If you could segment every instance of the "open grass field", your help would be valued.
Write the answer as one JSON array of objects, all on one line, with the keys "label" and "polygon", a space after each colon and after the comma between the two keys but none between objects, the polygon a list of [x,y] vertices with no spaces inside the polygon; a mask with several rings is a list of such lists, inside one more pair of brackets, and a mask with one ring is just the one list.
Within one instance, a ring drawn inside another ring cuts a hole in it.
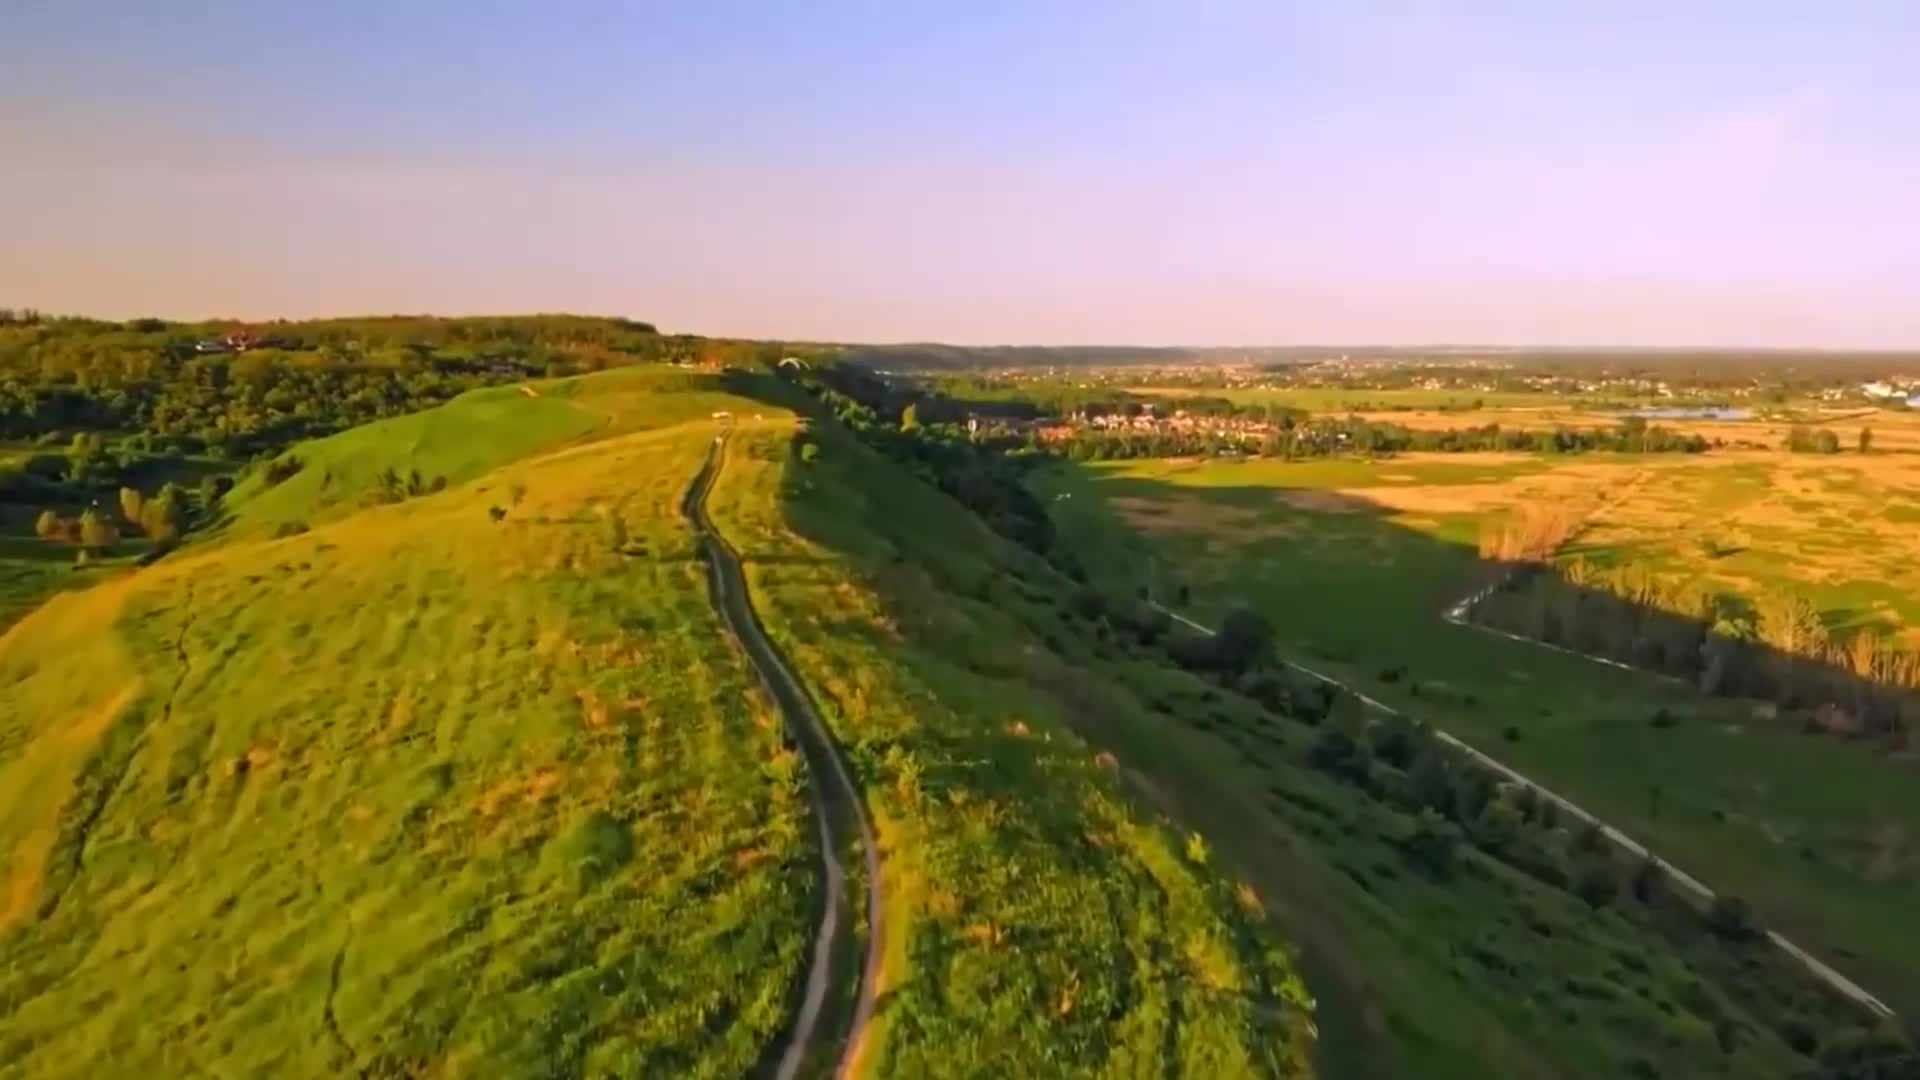
[{"label": "open grass field", "polygon": [[[643,1066],[684,1075],[739,1076],[785,1021],[815,898],[811,837],[794,753],[714,618],[676,503],[711,437],[704,418],[527,461],[445,493],[369,510],[290,539],[216,545],[43,607],[0,641],[3,896],[0,1075],[335,1075],[359,1071],[476,1075],[631,1074]],[[650,401],[659,421],[705,415],[703,399]],[[526,493],[497,524],[488,513],[513,485]]]},{"label": "open grass field", "polygon": [[[807,834],[778,734],[705,614],[703,593],[670,513],[677,478],[661,469],[653,490],[632,493],[625,482],[640,459],[692,464],[705,439],[698,434],[525,470],[532,494],[515,517],[494,527],[481,492],[461,492],[291,540],[183,560],[125,584],[71,598],[17,628],[4,653],[10,690],[39,724],[10,732],[10,794],[33,784],[41,798],[9,800],[9,1005],[10,1060],[57,1070],[146,1061],[161,1072],[321,1073],[375,1065],[487,1073],[680,1061],[686,1070],[734,1076],[782,1019],[810,884],[801,862]],[[603,506],[623,515],[648,555],[631,560],[610,549]]]},{"label": "open grass field", "polygon": [[[1714,886],[1749,899],[1769,922],[1803,942],[1907,1013],[1920,1007],[1920,938],[1911,933],[1910,915],[1920,897],[1920,804],[1912,800],[1913,762],[1766,721],[1738,702],[1707,699],[1673,683],[1448,624],[1439,615],[1480,578],[1476,541],[1481,519],[1523,503],[1659,491],[1720,460],[1595,455],[1552,462],[1528,456],[1409,456],[1378,462],[1255,463],[1148,461],[1053,467],[1036,479],[1066,540],[1107,587],[1129,591],[1149,584],[1170,603],[1185,585],[1193,614],[1211,620],[1236,603],[1253,603],[1277,623],[1285,649],[1417,717],[1432,721],[1574,798]],[[1661,708],[1680,721],[1669,728],[1648,723]]]}]

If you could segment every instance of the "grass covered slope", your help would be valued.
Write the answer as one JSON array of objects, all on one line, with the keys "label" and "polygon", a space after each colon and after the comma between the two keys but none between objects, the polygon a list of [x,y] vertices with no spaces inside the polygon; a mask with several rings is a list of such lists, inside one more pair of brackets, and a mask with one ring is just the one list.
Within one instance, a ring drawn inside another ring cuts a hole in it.
[{"label": "grass covered slope", "polygon": [[809,463],[794,456],[791,426],[759,425],[737,433],[709,508],[742,557],[763,623],[817,697],[865,786],[882,848],[888,929],[877,1016],[860,1060],[868,1074],[883,1076],[1135,1075],[1166,1070],[1192,1076],[1299,1075],[1309,1070],[1312,1007],[1290,959],[1258,916],[1259,898],[1215,866],[1205,838],[1176,834],[1133,807],[1112,764],[1074,735],[1065,718],[1096,689],[1000,607],[1009,569],[1040,575],[1044,568],[991,535],[955,503],[826,425]]},{"label": "grass covered slope", "polygon": [[718,378],[670,369],[633,367],[592,375],[470,391],[437,408],[370,423],[300,445],[275,460],[283,477],[275,481],[276,469],[256,469],[225,498],[234,531],[246,534],[294,523],[316,524],[352,513],[363,506],[395,502],[439,486],[461,484],[503,464],[558,445],[700,417],[751,404],[725,393]]},{"label": "grass covered slope", "polygon": [[[709,499],[716,520],[749,558],[762,615],[850,750],[881,831],[889,910],[881,1007],[858,1058],[863,1075],[1304,1074],[1311,1006],[1289,960],[1205,848],[1138,814],[1022,666],[986,683],[941,657],[978,629],[1012,662],[1033,648],[976,602],[929,638],[912,603],[942,596],[871,588],[868,575],[906,556],[964,560],[900,577],[934,586],[979,558],[991,539],[956,507],[878,459],[842,456],[814,499],[796,500],[784,462],[794,420],[783,407],[727,394],[717,379],[623,371],[490,393],[299,446],[275,484],[259,473],[233,493],[226,532],[107,585],[54,598],[0,639],[0,1078],[81,1075],[744,1075],[765,1062],[789,1022],[820,897],[803,762],[714,614],[679,502],[712,441],[714,410],[733,411],[744,429]],[[855,519],[893,506],[922,522],[912,539]],[[393,498],[390,480],[416,471],[449,479]],[[311,531],[271,538],[295,520]]]},{"label": "grass covered slope", "polygon": [[[715,618],[676,503],[711,439],[710,396],[629,384],[625,372],[578,391],[597,410],[628,396],[628,423],[703,418],[510,464],[465,487],[355,513],[301,536],[190,551],[104,588],[59,597],[0,639],[0,1038],[0,1076],[211,1073],[225,1076],[637,1074],[740,1076],[785,1022],[815,903],[812,841],[796,756]],[[579,430],[531,400],[465,432],[470,443],[525,452],[537,440],[506,435],[526,406],[548,437]],[[419,418],[416,430],[454,432],[444,416]],[[310,460],[348,460],[331,439]]]},{"label": "grass covered slope", "polygon": [[[820,424],[796,454],[771,440],[758,457],[769,495],[735,514],[750,564],[761,553],[755,584],[768,620],[800,665],[816,667],[862,769],[886,795],[877,818],[905,817],[952,835],[983,786],[1028,787],[1035,764],[1058,760],[1044,790],[1065,798],[1076,774],[1117,800],[1129,791],[1202,835],[1177,844],[1181,860],[1246,887],[1216,888],[1218,919],[1250,933],[1260,909],[1294,944],[1317,1000],[1318,1070],[1326,1076],[1779,1076],[1844,1061],[1879,1038],[1865,1018],[1764,943],[1724,938],[1656,877],[1644,885],[1600,843],[1483,776],[1429,753],[1419,732],[1407,731],[1399,754],[1345,706],[1329,718],[1274,698],[1259,678],[1201,676],[1174,665],[1175,650],[1142,638],[1133,592],[1094,592],[981,529],[972,518],[832,425]],[[978,1046],[986,1072],[1009,1064],[991,1056],[1039,1021],[1058,979],[1086,976],[1088,948],[1070,943],[1089,919],[1047,919],[1056,905],[1022,905],[1043,872],[1026,868],[1027,889],[1003,887],[952,855],[919,869],[902,895],[934,897],[903,916],[941,963],[910,965],[883,1009],[882,1059],[900,1069],[924,1065],[928,1047],[972,1046],[967,1032],[941,1028],[931,1004],[961,998],[980,983],[936,976],[965,970],[969,951],[951,947],[953,895],[979,897],[961,910],[1007,910],[1040,921],[1021,950],[1040,957],[1057,942],[1068,973],[1020,984],[997,996],[1018,1002],[991,1013],[1008,1033]],[[1226,1021],[1185,1038],[1262,1028],[1288,1007],[1212,1015],[1225,980],[1194,976],[1184,949],[1139,969],[1168,1016]],[[902,755],[898,731],[940,733],[941,758]],[[1419,807],[1426,794],[1452,794],[1472,833]],[[1257,1004],[1262,979],[1241,950],[1238,986]],[[1111,1062],[1093,1042],[1068,1071],[1093,1071]],[[897,659],[885,681],[863,655]],[[1008,826],[1014,834],[1048,827],[1044,815]],[[976,721],[943,731],[949,708]],[[1067,771],[1088,754],[1105,770]],[[768,512],[777,482],[784,513]],[[1216,1057],[1204,1069],[1232,1071]]]}]

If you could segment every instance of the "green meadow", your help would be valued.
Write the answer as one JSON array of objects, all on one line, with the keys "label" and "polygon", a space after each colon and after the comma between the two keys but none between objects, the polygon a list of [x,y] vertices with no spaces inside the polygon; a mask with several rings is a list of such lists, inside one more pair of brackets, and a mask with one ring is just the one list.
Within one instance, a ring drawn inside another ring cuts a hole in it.
[{"label": "green meadow", "polygon": [[[622,1073],[672,1062],[686,1075],[738,1076],[785,1021],[788,990],[803,960],[814,870],[800,778],[774,718],[713,619],[676,503],[709,438],[704,425],[662,428],[519,464],[482,482],[358,514],[293,538],[209,546],[92,590],[63,596],[15,626],[0,646],[0,676],[8,691],[0,849],[8,855],[4,1073],[26,1076],[123,1070],[234,1075]],[[489,512],[510,486],[526,491],[497,522]]]},{"label": "green meadow", "polygon": [[1768,924],[1792,936],[1902,1010],[1920,1007],[1920,940],[1904,928],[1920,894],[1920,862],[1912,845],[1920,830],[1920,804],[1909,797],[1911,764],[1866,746],[1812,737],[1738,702],[1707,698],[1658,677],[1609,667],[1441,620],[1448,606],[1486,579],[1475,550],[1481,519],[1521,503],[1561,497],[1556,469],[1588,469],[1582,485],[1609,485],[1644,461],[1562,463],[1501,457],[1483,465],[1405,461],[1315,463],[1133,462],[1051,467],[1034,479],[1064,536],[1098,582],[1115,591],[1148,587],[1171,604],[1184,588],[1189,613],[1209,621],[1236,604],[1251,604],[1271,617],[1290,656],[1471,742],[1619,826],[1710,885],[1750,900]]}]

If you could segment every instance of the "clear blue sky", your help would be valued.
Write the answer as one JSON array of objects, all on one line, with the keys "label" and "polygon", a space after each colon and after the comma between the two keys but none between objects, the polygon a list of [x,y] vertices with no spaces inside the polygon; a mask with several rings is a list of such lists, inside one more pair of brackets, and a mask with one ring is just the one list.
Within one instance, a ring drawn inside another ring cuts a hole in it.
[{"label": "clear blue sky", "polygon": [[4,0],[0,19],[0,303],[117,316],[572,310],[625,314],[696,332],[868,340],[1198,343],[1449,341],[1920,346],[1920,5],[1905,3],[1128,4],[952,3],[579,4]]}]

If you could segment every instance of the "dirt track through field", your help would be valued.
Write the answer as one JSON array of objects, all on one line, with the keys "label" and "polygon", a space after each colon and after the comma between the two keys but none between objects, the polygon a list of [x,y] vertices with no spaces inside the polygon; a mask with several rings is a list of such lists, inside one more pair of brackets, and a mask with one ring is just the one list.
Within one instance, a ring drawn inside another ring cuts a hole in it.
[{"label": "dirt track through field", "polygon": [[[772,1073],[776,1080],[794,1080],[810,1062],[821,1061],[821,1049],[840,1040],[832,1071],[834,1077],[847,1076],[874,1010],[877,968],[882,952],[882,900],[878,851],[861,796],[829,732],[797,677],[764,633],[753,610],[740,560],[706,516],[706,497],[723,465],[728,432],[719,434],[684,497],[683,512],[698,537],[707,564],[712,602],[781,712],[790,733],[802,748],[811,781],[809,790],[819,831],[825,901],[806,970],[800,1005]],[[841,854],[846,849],[850,824],[857,831],[866,877],[866,937],[858,969],[848,971],[852,954],[837,947],[840,932],[852,930],[854,917],[847,900]],[[854,1009],[843,1034],[822,1029],[830,992],[849,979],[855,982]]]},{"label": "dirt track through field", "polygon": [[[1716,896],[1706,885],[1650,852],[1645,846],[1536,781],[1444,731],[1432,727],[1433,736],[1511,782],[1533,789],[1538,795],[1556,804],[1562,812],[1598,828],[1606,839],[1631,855],[1652,860],[1668,877],[1707,904]],[[1894,1017],[1892,1009],[1875,996],[1779,933],[1767,930],[1766,937],[1774,945],[1800,962],[1811,974],[1837,992],[1879,1017]],[[1346,692],[1370,708],[1389,716],[1403,716],[1399,711],[1326,674],[1283,658],[1281,662],[1287,667]],[[1157,602],[1149,602],[1183,626],[1212,637],[1214,630]],[[1449,611],[1448,622],[1454,622],[1453,613],[1467,611],[1479,597],[1475,595],[1462,600]],[[1625,666],[1603,658],[1585,657],[1615,667]],[[1502,634],[1524,643],[1541,644],[1528,639]]]}]

